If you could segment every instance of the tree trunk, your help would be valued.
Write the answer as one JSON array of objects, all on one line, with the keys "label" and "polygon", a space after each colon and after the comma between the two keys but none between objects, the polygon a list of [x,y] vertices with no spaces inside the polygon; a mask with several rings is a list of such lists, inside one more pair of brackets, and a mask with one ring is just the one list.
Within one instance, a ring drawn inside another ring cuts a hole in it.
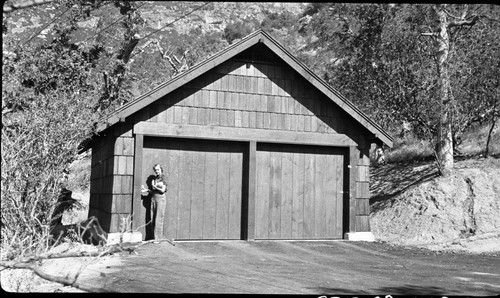
[{"label": "tree trunk", "polygon": [[437,152],[442,176],[448,176],[453,170],[454,161],[453,156],[453,144],[451,120],[451,101],[449,92],[450,86],[450,79],[448,69],[448,58],[450,47],[450,39],[448,33],[448,23],[446,14],[444,10],[445,5],[435,5],[434,9],[437,16],[437,29],[438,34],[437,39],[437,47],[438,45],[437,56],[438,84],[438,93],[440,105],[440,114],[437,138]]},{"label": "tree trunk", "polygon": [[488,157],[489,153],[489,147],[491,139],[491,136],[493,132],[496,122],[496,114],[497,100],[495,100],[495,102],[492,115],[491,126],[488,133],[485,149],[485,157]]}]

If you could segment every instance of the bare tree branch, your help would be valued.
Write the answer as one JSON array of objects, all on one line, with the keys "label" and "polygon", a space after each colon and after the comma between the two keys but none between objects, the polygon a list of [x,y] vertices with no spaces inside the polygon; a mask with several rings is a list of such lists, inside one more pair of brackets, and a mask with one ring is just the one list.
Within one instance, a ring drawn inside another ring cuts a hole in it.
[{"label": "bare tree branch", "polygon": [[472,26],[476,24],[479,19],[479,16],[475,15],[476,16],[473,16],[471,20],[465,20],[455,21],[449,22],[448,27],[448,28],[466,26]]},{"label": "bare tree branch", "polygon": [[67,277],[66,278],[52,275],[42,271],[40,267],[36,265],[36,262],[46,259],[66,258],[87,257],[100,257],[116,253],[123,252],[135,253],[135,250],[139,247],[150,242],[144,242],[137,244],[125,243],[121,243],[111,246],[103,251],[85,251],[61,253],[44,253],[15,260],[9,261],[0,261],[0,267],[4,267],[0,271],[7,269],[27,269],[32,270],[35,274],[44,279],[53,282],[90,292],[111,292],[102,288],[90,287],[77,282],[77,279],[81,272],[82,271],[77,272],[74,278],[71,279]]},{"label": "bare tree branch", "polygon": [[27,269],[32,270],[35,274],[44,279],[48,281],[55,282],[61,284],[65,286],[70,286],[84,291],[91,292],[114,292],[112,291],[106,290],[99,288],[88,286],[82,284],[77,282],[78,277],[80,272],[78,272],[76,276],[71,279],[67,277],[61,277],[49,274],[41,270],[39,266],[31,263],[16,263],[6,266],[0,261],[0,265],[4,267],[14,269]]}]

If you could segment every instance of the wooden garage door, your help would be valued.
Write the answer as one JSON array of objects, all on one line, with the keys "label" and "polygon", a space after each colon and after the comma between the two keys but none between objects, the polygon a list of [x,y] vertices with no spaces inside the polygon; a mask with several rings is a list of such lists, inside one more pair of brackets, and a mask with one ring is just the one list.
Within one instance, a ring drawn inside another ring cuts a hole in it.
[{"label": "wooden garage door", "polygon": [[344,155],[341,149],[333,147],[322,147],[272,144],[257,144],[257,175],[255,233],[255,239],[333,239],[342,238],[342,214],[344,170]]},{"label": "wooden garage door", "polygon": [[170,239],[241,239],[242,178],[244,145],[236,142],[228,142],[186,139],[145,137],[144,141],[143,158],[143,182],[151,174],[153,165],[158,162],[164,165],[164,169],[168,182],[167,201],[165,213],[164,236]]}]

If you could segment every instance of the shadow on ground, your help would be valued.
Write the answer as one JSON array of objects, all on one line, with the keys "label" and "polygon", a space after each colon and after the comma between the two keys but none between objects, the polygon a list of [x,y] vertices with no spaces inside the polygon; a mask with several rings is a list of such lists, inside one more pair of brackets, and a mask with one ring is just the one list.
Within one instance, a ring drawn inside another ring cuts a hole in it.
[{"label": "shadow on ground", "polygon": [[426,296],[433,295],[452,295],[455,293],[451,293],[443,288],[432,286],[425,286],[403,285],[405,286],[391,287],[384,287],[377,290],[379,294],[402,295],[418,295],[418,296],[422,295]]},{"label": "shadow on ground", "polygon": [[426,296],[433,295],[448,295],[453,294],[442,288],[433,286],[426,286],[404,285],[405,286],[389,287],[383,287],[379,289],[372,291],[359,291],[349,290],[338,288],[331,288],[323,287],[311,288],[319,293],[323,294],[336,295],[379,295],[382,297],[385,295],[422,295]]},{"label": "shadow on ground", "polygon": [[426,159],[426,160],[403,162],[386,164],[375,167],[376,166],[371,167],[370,172],[370,190],[371,194],[370,203],[372,207],[372,211],[377,211],[384,208],[391,200],[395,196],[403,192],[411,187],[433,179],[438,176],[438,171],[437,167],[432,159]]},{"label": "shadow on ground", "polygon": [[[431,156],[424,159],[393,163],[370,167],[370,189],[371,195],[370,202],[371,210],[375,212],[380,210],[391,204],[394,197],[412,187],[431,180],[439,176],[438,169],[434,158]],[[484,167],[484,160],[481,154],[472,156],[455,156],[455,169],[465,168],[479,166]],[[500,154],[493,154],[489,157],[495,159],[500,159]]]}]

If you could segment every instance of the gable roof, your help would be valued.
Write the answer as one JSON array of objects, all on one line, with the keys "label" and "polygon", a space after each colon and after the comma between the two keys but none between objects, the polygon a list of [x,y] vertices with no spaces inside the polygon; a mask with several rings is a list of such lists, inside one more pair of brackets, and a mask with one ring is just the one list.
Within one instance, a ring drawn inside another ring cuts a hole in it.
[{"label": "gable roof", "polygon": [[102,131],[147,106],[183,85],[230,59],[245,50],[259,43],[263,44],[292,68],[346,112],[381,141],[389,147],[393,147],[393,138],[377,124],[337,91],[320,78],[305,65],[295,57],[266,32],[261,29],[251,34],[192,67],[188,70],[176,76],[152,90],[146,93],[118,108],[103,119],[104,124],[97,131]]}]

